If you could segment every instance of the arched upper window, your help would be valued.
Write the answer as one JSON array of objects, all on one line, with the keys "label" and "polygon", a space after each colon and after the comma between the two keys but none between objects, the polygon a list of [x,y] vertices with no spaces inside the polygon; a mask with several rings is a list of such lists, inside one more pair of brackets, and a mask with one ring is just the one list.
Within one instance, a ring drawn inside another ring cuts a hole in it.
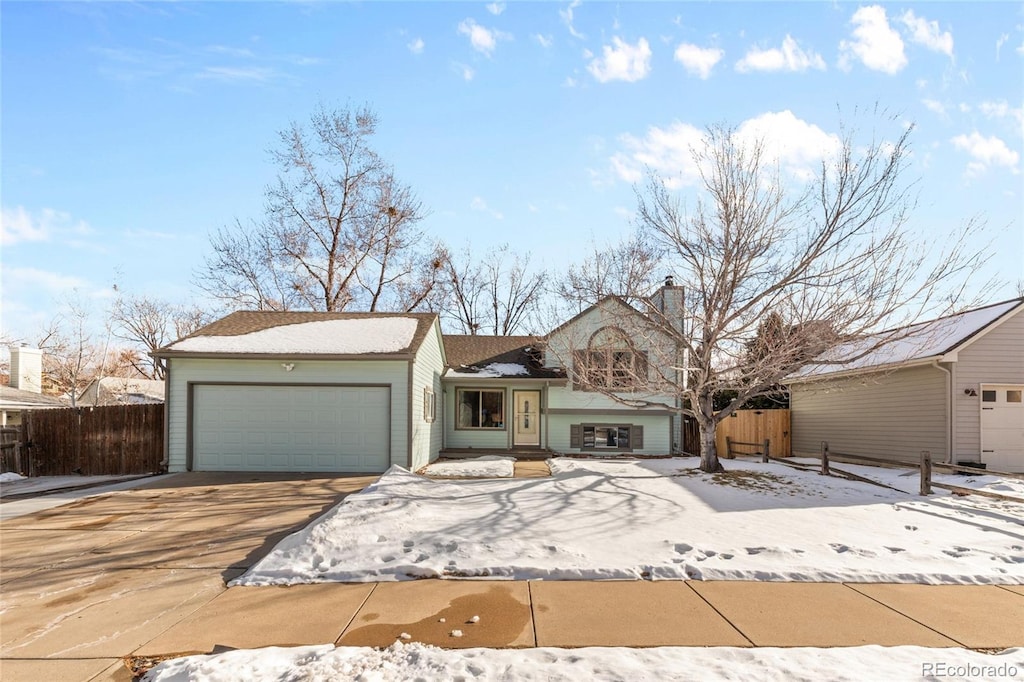
[{"label": "arched upper window", "polygon": [[636,349],[632,339],[619,327],[605,327],[598,330],[590,338],[586,349],[575,352],[575,379],[577,388],[584,390],[631,390],[641,387],[648,382],[648,365],[646,353]]}]

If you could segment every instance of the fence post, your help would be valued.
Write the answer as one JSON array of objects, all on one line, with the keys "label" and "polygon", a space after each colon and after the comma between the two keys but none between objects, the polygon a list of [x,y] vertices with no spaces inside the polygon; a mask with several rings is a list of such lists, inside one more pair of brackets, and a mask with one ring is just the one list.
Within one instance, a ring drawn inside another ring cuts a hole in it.
[{"label": "fence post", "polygon": [[726,458],[732,459],[732,441],[730,436],[726,436],[725,441],[726,439]]},{"label": "fence post", "polygon": [[829,464],[829,447],[827,441],[821,441],[821,468],[820,475],[830,475]]},{"label": "fence post", "polygon": [[920,496],[926,496],[932,494],[931,482],[932,470],[932,462],[930,452],[926,450],[920,452]]},{"label": "fence post", "polygon": [[769,455],[770,439],[766,438],[764,442],[764,447],[762,459],[763,464],[769,462]]}]

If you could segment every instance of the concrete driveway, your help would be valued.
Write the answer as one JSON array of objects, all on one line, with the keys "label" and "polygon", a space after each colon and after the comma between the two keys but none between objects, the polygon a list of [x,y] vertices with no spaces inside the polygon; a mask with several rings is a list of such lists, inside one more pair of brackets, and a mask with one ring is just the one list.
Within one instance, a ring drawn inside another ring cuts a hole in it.
[{"label": "concrete driveway", "polygon": [[130,680],[121,660],[226,591],[225,582],[242,573],[286,535],[302,527],[348,495],[375,481],[375,476],[332,476],[328,475],[191,473],[176,475],[131,489],[87,498],[42,512],[4,521],[0,527],[0,595],[0,677],[7,682],[19,680]]}]

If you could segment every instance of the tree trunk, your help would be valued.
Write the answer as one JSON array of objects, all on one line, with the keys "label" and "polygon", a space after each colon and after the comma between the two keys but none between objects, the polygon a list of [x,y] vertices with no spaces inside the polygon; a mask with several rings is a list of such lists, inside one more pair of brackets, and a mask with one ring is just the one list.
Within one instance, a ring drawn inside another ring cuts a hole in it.
[{"label": "tree trunk", "polygon": [[700,455],[701,459],[700,468],[703,472],[714,473],[725,471],[720,462],[717,454],[716,437],[716,429],[717,423],[713,420],[706,420],[700,419],[698,422],[699,426],[700,442]]}]

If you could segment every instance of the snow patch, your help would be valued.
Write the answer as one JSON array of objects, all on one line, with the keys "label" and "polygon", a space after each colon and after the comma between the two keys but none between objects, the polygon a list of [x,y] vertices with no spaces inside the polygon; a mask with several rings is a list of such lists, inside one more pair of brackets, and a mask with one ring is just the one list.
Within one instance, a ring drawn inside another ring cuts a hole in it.
[{"label": "snow patch", "polygon": [[883,680],[915,680],[945,676],[937,670],[963,670],[972,678],[1012,677],[1010,670],[1024,670],[1024,649],[1010,649],[994,655],[958,648],[895,647],[869,646],[826,648],[660,647],[639,649],[613,647],[506,649],[475,648],[448,650],[417,643],[396,643],[388,648],[316,646],[229,651],[221,654],[191,656],[162,662],[143,678],[148,682],[265,682],[281,680],[321,680],[344,679],[390,682],[400,680],[466,679],[544,681],[611,680],[701,680],[710,682],[744,680],[786,680],[790,682],[814,682],[821,680],[852,682],[869,678]]},{"label": "snow patch", "polygon": [[5,483],[23,480],[27,478],[19,474],[12,472],[8,472],[0,474],[0,483]]},{"label": "snow patch", "polygon": [[491,363],[482,367],[470,366],[463,366],[462,370],[449,369],[445,376],[451,377],[474,378],[495,378],[515,376],[525,376],[529,374],[529,370],[522,364],[518,363]]},{"label": "snow patch", "polygon": [[[563,580],[640,579],[690,579],[953,584],[1024,584],[1024,544],[1019,540],[1024,504],[941,492],[926,498],[915,495],[917,483],[898,470],[882,470],[903,492],[799,470],[775,463],[726,461],[727,473],[711,475],[700,472],[695,459],[600,460],[557,458],[548,461],[551,478],[458,481],[429,479],[395,466],[363,492],[350,496],[318,520],[283,541],[232,585],[253,585],[410,580],[424,577]],[[993,476],[987,486],[1012,484]]]},{"label": "snow patch", "polygon": [[410,346],[418,326],[418,319],[403,317],[381,317],[353,319],[324,320],[278,326],[241,335],[227,336],[193,336],[171,345],[168,349],[174,351],[225,353],[346,354],[391,353],[402,351]]},{"label": "snow patch", "polygon": [[424,475],[453,478],[511,478],[514,474],[515,457],[491,455],[459,460],[434,462],[423,469]]}]

